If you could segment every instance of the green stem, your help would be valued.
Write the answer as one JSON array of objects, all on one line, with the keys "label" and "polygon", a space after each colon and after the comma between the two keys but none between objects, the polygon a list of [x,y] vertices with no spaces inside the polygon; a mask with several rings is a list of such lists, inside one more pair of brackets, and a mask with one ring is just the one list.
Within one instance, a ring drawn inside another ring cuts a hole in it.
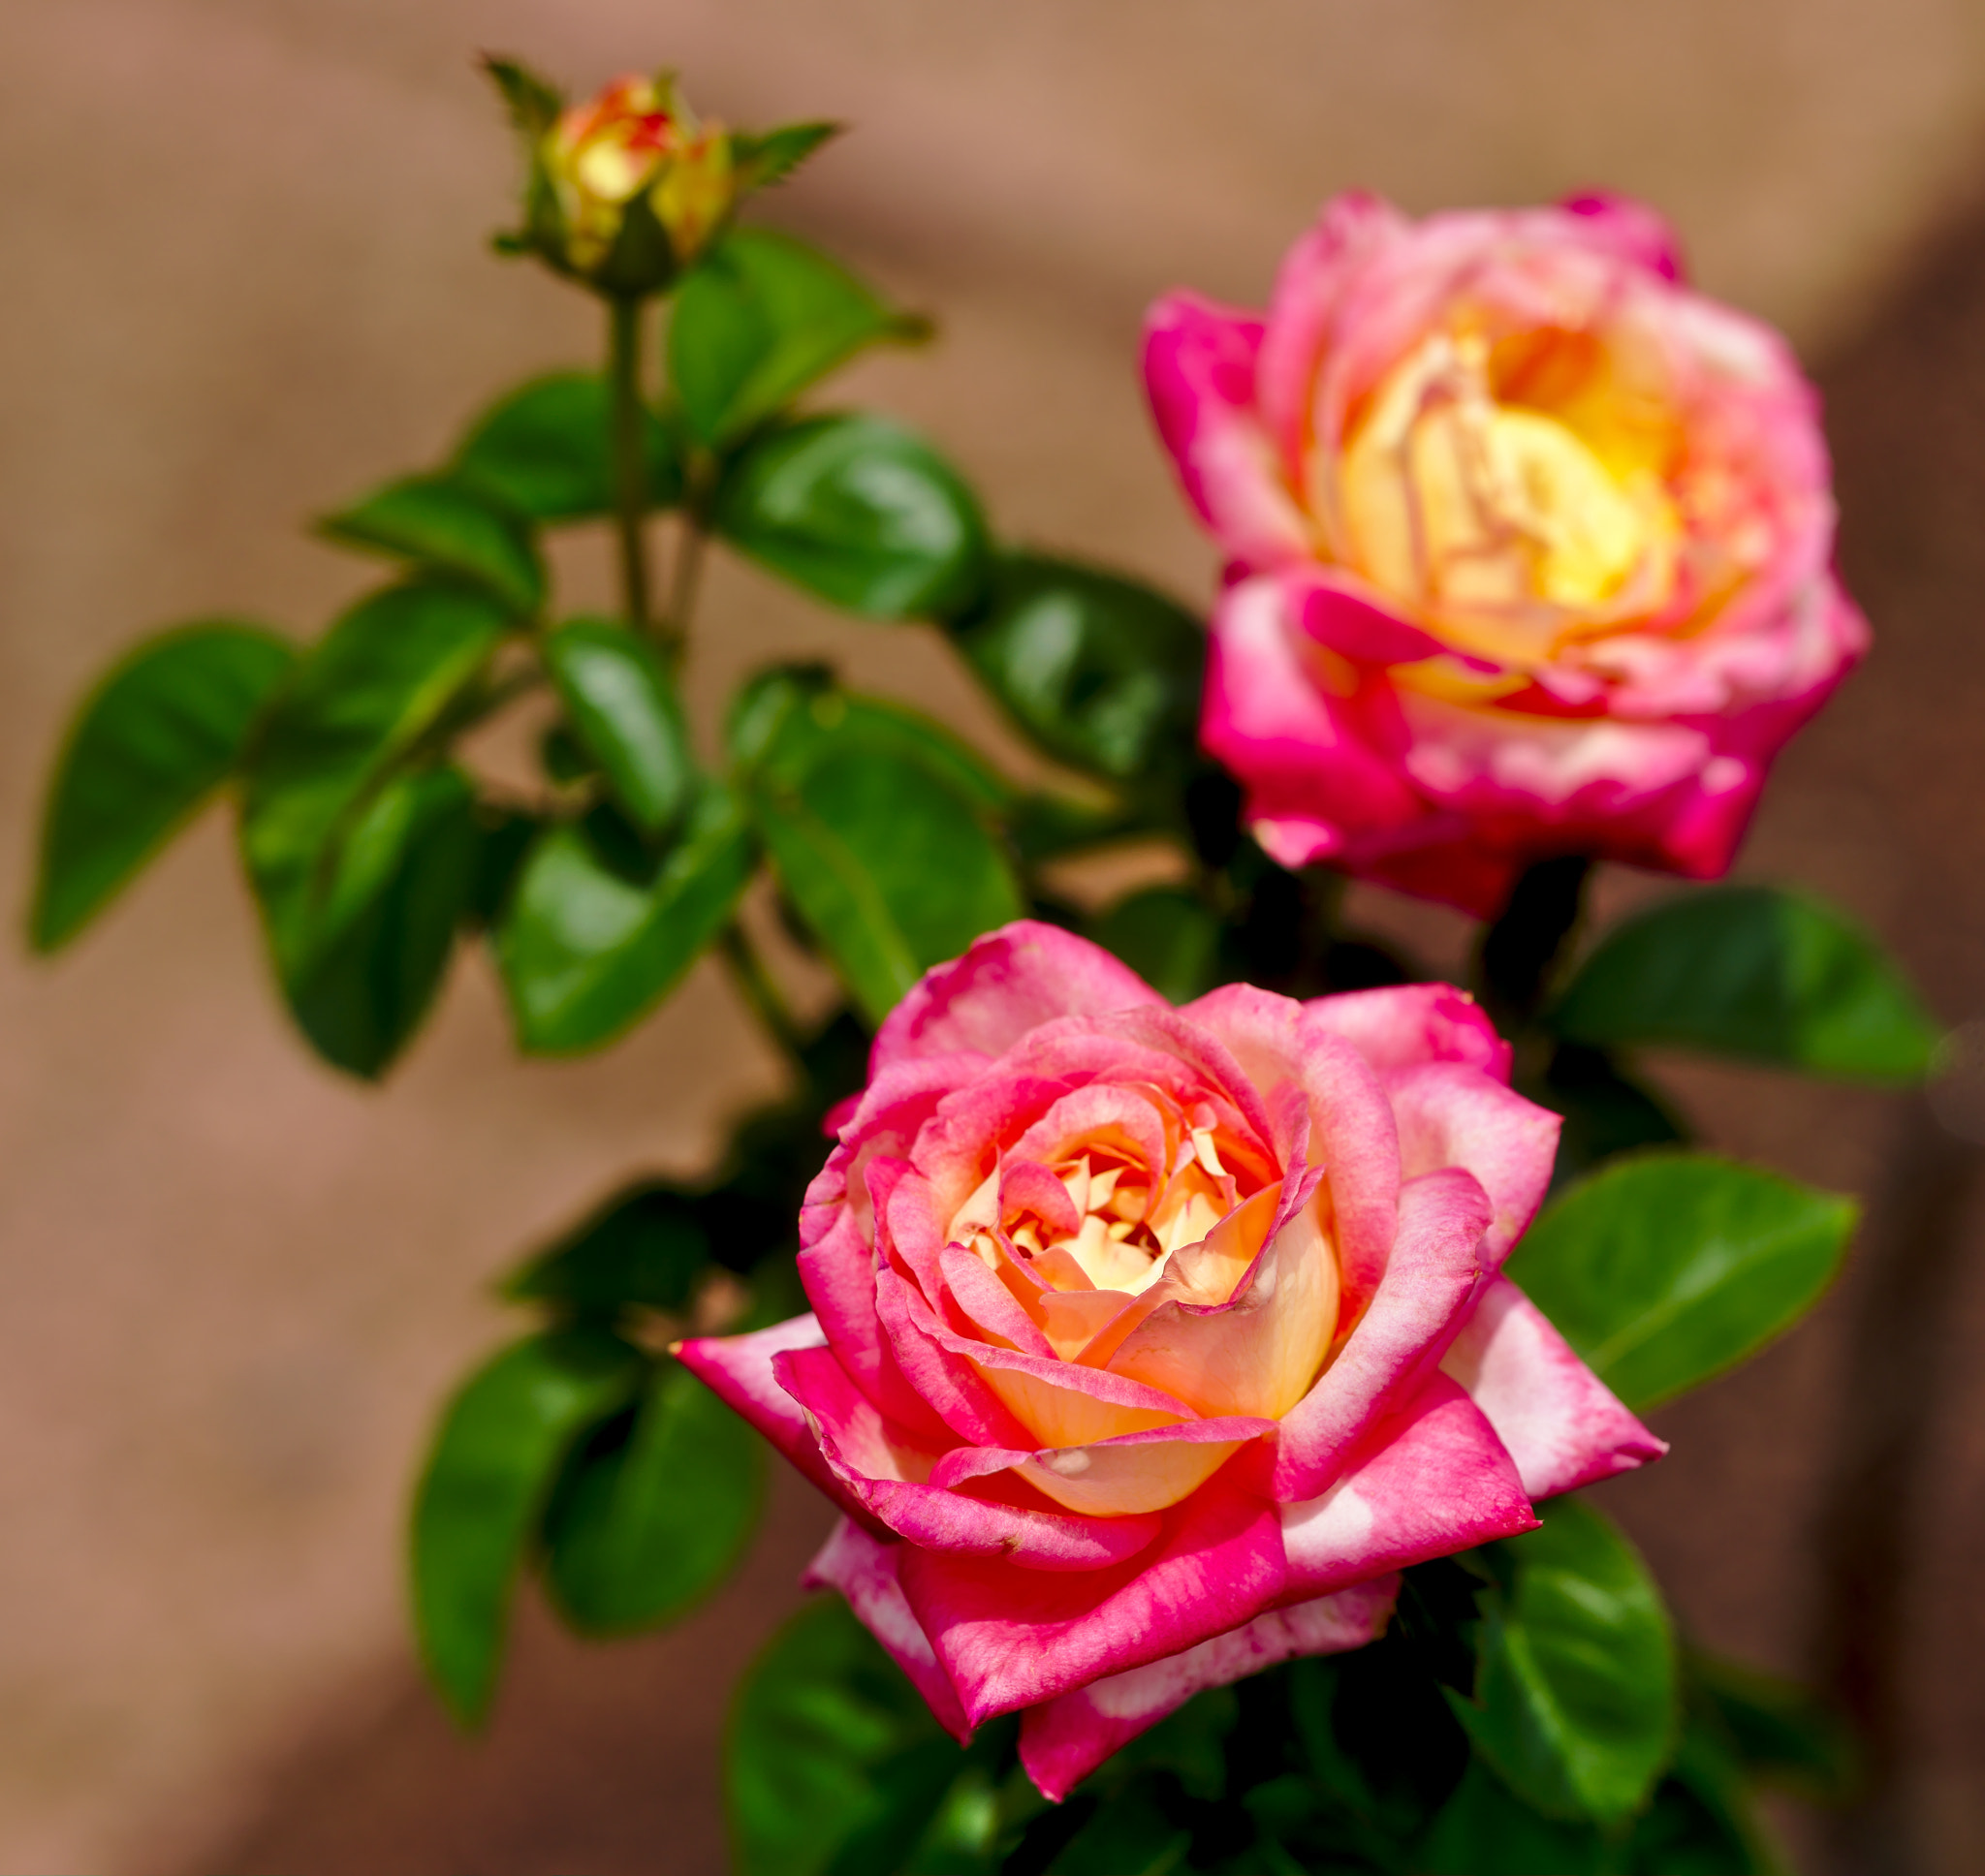
[{"label": "green stem", "polygon": [[739,990],[762,1023],[793,1061],[800,1061],[803,1038],[784,997],[736,919],[727,924],[718,943]]},{"label": "green stem", "polygon": [[609,299],[609,372],[612,405],[612,449],[623,610],[630,628],[641,634],[651,632],[646,531],[647,505],[644,442],[645,411],[641,387],[640,348],[643,303],[638,297],[617,296]]},{"label": "green stem", "polygon": [[678,656],[686,643],[699,583],[702,560],[708,535],[686,490],[676,552],[668,616],[671,637]]}]

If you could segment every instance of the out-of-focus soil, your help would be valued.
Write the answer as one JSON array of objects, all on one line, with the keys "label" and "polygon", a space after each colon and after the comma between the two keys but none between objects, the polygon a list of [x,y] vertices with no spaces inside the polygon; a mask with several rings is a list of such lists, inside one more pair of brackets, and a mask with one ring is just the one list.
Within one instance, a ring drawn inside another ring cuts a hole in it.
[{"label": "out-of-focus soil", "polygon": [[[1892,939],[1953,1020],[1985,1011],[1985,831],[1979,818],[1985,485],[1985,231],[1963,216],[1985,128],[1985,21],[1962,0],[1691,0],[1602,11],[1561,0],[1268,0],[933,7],[914,0],[549,1],[77,0],[0,16],[9,292],[0,300],[1,874],[24,882],[40,783],[79,688],[147,625],[222,610],[314,632],[372,572],[298,535],[297,520],[433,455],[493,384],[591,353],[588,309],[480,240],[504,215],[513,153],[466,55],[515,47],[588,84],[626,64],[677,62],[709,107],[741,123],[830,113],[859,128],[772,205],[944,319],[939,349],[863,365],[847,389],[925,425],[981,482],[1005,531],[1125,563],[1196,595],[1213,574],[1148,439],[1131,363],[1142,303],[1174,281],[1253,300],[1320,196],[1361,182],[1407,205],[1539,199],[1600,181],[1648,195],[1677,217],[1706,287],[1784,324],[1820,366],[1840,465],[1844,571],[1877,626],[1875,657],[1784,761],[1742,870],[1814,884]],[[620,1873],[719,1869],[716,1736],[729,1681],[783,1610],[825,1513],[787,1481],[746,1575],[676,1633],[603,1649],[577,1645],[527,1605],[496,1722],[481,1743],[455,1739],[414,1680],[399,1610],[398,1525],[425,1424],[453,1376],[510,1329],[487,1278],[632,1169],[704,1164],[729,1112],[776,1087],[776,1067],[710,972],[617,1050],[580,1064],[518,1062],[485,963],[465,959],[430,1030],[384,1090],[356,1089],[307,1060],[272,1000],[221,825],[205,821],[57,966],[1,956],[0,1461],[12,1503],[0,1553],[0,1867],[21,1870]],[[1814,1497],[1844,1416],[1843,1346],[1871,1256],[1808,1326],[1754,1364],[1660,1418],[1675,1455],[1611,1492],[1696,1633],[1726,1650],[1796,1667],[1812,1621]],[[1985,1634],[1970,1578],[1985,1532],[1985,1400],[1965,1345],[1985,1324],[1985,1281],[1971,1257],[1954,1303],[1907,1614],[1911,1793],[1935,1869],[1985,1867]],[[691,692],[704,724],[750,664],[824,645],[855,681],[918,699],[1018,755],[928,635],[825,619],[750,573],[720,565],[708,591]],[[1675,1063],[1669,1079],[1717,1142],[1840,1187],[1874,1189],[1903,1111],[1892,1098]],[[562,568],[578,600],[605,595],[602,543],[576,541]],[[1374,914],[1452,948],[1452,923],[1364,894]]]}]

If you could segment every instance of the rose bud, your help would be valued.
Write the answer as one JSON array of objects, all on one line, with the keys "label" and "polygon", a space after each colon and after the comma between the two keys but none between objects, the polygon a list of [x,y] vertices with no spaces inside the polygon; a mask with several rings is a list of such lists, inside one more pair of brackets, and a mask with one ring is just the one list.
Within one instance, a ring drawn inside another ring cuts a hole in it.
[{"label": "rose bud", "polygon": [[720,123],[699,121],[671,78],[621,77],[584,103],[561,107],[555,93],[516,65],[492,60],[490,66],[531,148],[532,172],[525,230],[505,244],[534,249],[561,270],[615,295],[640,295],[661,290],[709,243],[732,210],[735,198],[731,139]]},{"label": "rose bud", "polygon": [[1498,1269],[1546,1192],[1560,1121],[1509,1090],[1509,1049],[1464,992],[1427,984],[1298,1002],[1236,985],[1176,1010],[1102,949],[1059,929],[1024,922],[992,933],[913,988],[877,1034],[866,1089],[848,1106],[802,1213],[800,1270],[813,1312],[764,1331],[684,1343],[679,1357],[783,1451],[845,1514],[810,1573],[839,1589],[955,1735],[1019,1708],[1023,1763],[1051,1798],[1191,1695],[1286,1658],[1361,1646],[1385,1627],[1404,1566],[1533,1527],[1532,1501],[1638,1466],[1664,1452]]},{"label": "rose bud", "polygon": [[1414,224],[1372,196],[1339,196],[1284,261],[1266,317],[1177,292],[1156,303],[1148,322],[1144,371],[1158,428],[1193,504],[1228,557],[1205,693],[1202,742],[1241,782],[1255,837],[1282,864],[1329,863],[1488,916],[1528,860],[1576,852],[1704,878],[1726,870],[1777,749],[1811,716],[1867,646],[1867,626],[1831,571],[1835,516],[1814,394],[1776,332],[1686,288],[1672,234],[1648,208],[1595,196],[1534,211],[1444,213]]}]

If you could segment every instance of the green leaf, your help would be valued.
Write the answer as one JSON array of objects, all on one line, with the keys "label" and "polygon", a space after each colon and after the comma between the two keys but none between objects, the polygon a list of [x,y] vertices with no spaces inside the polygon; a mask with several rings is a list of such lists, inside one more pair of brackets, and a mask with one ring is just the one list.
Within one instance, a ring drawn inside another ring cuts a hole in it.
[{"label": "green leaf", "polygon": [[1573,1497],[1542,1507],[1542,1527],[1501,1545],[1514,1580],[1485,1597],[1475,1701],[1450,1696],[1450,1703],[1479,1752],[1528,1803],[1548,1815],[1617,1823],[1642,1806],[1673,1750],[1678,1725],[1675,1645],[1665,1608],[1637,1552],[1603,1516]]},{"label": "green leaf", "polygon": [[1756,1817],[1739,1767],[1708,1724],[1691,1712],[1685,1727],[1671,1773],[1663,1779],[1646,1812],[1638,1818],[1625,1848],[1624,1868],[1632,1876],[1790,1876]]},{"label": "green leaf", "polygon": [[[611,515],[615,504],[612,448],[612,407],[608,384],[598,373],[565,372],[533,379],[482,413],[458,445],[454,461],[455,478],[487,492],[515,510],[547,523]],[[648,501],[653,508],[670,507],[680,499],[681,473],[678,447],[667,426],[651,414],[645,414],[643,426]]]},{"label": "green leaf", "polygon": [[1435,1818],[1409,1867],[1428,1876],[1600,1876],[1608,1867],[1605,1840],[1593,1826],[1549,1818],[1528,1807],[1478,1760],[1471,1762],[1459,1787]]},{"label": "green leaf", "polygon": [[889,619],[951,615],[972,603],[983,584],[987,552],[986,527],[976,500],[958,474],[920,438],[879,418],[825,416],[765,432],[746,445],[727,467],[714,502],[713,524],[740,550],[830,603],[868,616]]},{"label": "green leaf", "polygon": [[339,845],[364,803],[396,766],[444,724],[507,633],[507,615],[492,596],[449,582],[418,580],[370,595],[347,611],[307,654],[261,720],[243,759],[242,849],[283,976],[296,976],[315,945]]},{"label": "green leaf", "polygon": [[300,916],[295,953],[277,957],[285,996],[299,1026],[325,1060],[362,1078],[377,1079],[410,1041],[435,997],[450,960],[457,928],[472,913],[483,842],[472,786],[459,770],[450,767],[394,778],[371,797],[338,849],[321,899]]},{"label": "green leaf", "polygon": [[187,626],[146,641],[124,657],[97,685],[79,710],[58,760],[45,814],[29,940],[39,953],[57,950],[90,920],[231,773],[255,716],[295,663],[295,649],[268,632],[247,624],[218,622]]},{"label": "green leaf", "polygon": [[837,1595],[813,1602],[784,1626],[760,1656],[738,1690],[726,1739],[725,1794],[735,1860],[741,1876],[825,1876],[842,1846],[862,1832],[875,1832],[904,1807],[913,1808],[920,1830],[963,1759],[939,1727],[923,1699]]},{"label": "green leaf", "polygon": [[612,785],[621,804],[644,832],[658,836],[674,825],[688,801],[696,781],[686,730],[672,680],[651,641],[604,618],[573,620],[546,637],[542,650],[545,663],[579,738]]},{"label": "green leaf", "polygon": [[734,725],[733,745],[743,766],[753,818],[782,886],[871,1022],[878,1022],[928,967],[960,954],[979,934],[1021,916],[1024,901],[1000,845],[984,823],[985,799],[963,786],[977,765],[935,728],[889,706],[810,685],[789,674],[773,677],[749,694]]},{"label": "green leaf", "polygon": [[549,829],[533,848],[497,934],[497,954],[522,1048],[531,1053],[573,1053],[600,1047],[624,1031],[674,986],[727,922],[750,876],[755,853],[740,803],[728,789],[709,783],[699,797],[677,840],[660,860],[614,850],[600,815]]},{"label": "green leaf", "polygon": [[1194,760],[1201,682],[1207,652],[1206,634],[1195,616],[1147,586],[1096,569],[1046,556],[1014,554],[998,561],[985,603],[953,629],[979,676],[1021,729],[1056,759],[1116,782],[1182,775]]},{"label": "green leaf", "polygon": [[466,578],[496,594],[516,615],[528,616],[543,603],[545,575],[529,526],[520,515],[487,497],[475,484],[444,474],[410,476],[386,485],[351,508],[323,518],[319,530],[333,540],[413,562],[414,566]]},{"label": "green leaf", "polygon": [[733,229],[689,275],[677,293],[669,328],[670,376],[692,432],[707,445],[721,444],[769,417],[859,352],[880,342],[913,342],[928,335],[928,324],[892,308],[860,280],[821,252],[797,238],[759,227]]},{"label": "green leaf", "polygon": [[1854,1202],[1709,1155],[1655,1151],[1612,1163],[1557,1200],[1525,1235],[1506,1269],[1609,1388],[1637,1412],[1682,1392],[1745,1359],[1805,1313],[1832,1280],[1859,1213]]},{"label": "green leaf", "polygon": [[561,1485],[547,1520],[550,1587],[560,1609],[580,1633],[601,1636],[622,1634],[673,1621],[718,1586],[738,1563],[755,1526],[764,1495],[764,1447],[750,1425],[685,1369],[673,1363],[651,1380],[624,1441],[583,1449]]},{"label": "green leaf", "polygon": [[1111,1795],[1049,1865],[1048,1876],[1169,1876],[1183,1869],[1192,1847],[1192,1833],[1174,1825],[1154,1803],[1151,1790],[1140,1783]]},{"label": "green leaf", "polygon": [[502,1291],[507,1298],[561,1303],[584,1313],[616,1312],[627,1304],[678,1313],[688,1304],[696,1283],[710,1265],[710,1247],[691,1198],[665,1182],[644,1180],[616,1194],[573,1232],[529,1260],[507,1280]]},{"label": "green leaf", "polygon": [[1566,1042],[1557,1047],[1540,1081],[1520,1090],[1564,1117],[1551,1184],[1554,1193],[1573,1183],[1604,1161],[1636,1148],[1685,1141],[1688,1136],[1682,1122],[1654,1093],[1626,1075],[1604,1051]]},{"label": "green leaf", "polygon": [[1136,892],[1116,903],[1092,922],[1089,935],[1120,959],[1173,1004],[1188,1002],[1211,989],[1216,980],[1220,932],[1219,921],[1196,896],[1179,888],[1155,887]]},{"label": "green leaf", "polygon": [[595,1329],[568,1329],[527,1338],[509,1347],[470,1378],[447,1408],[417,1492],[412,1520],[412,1586],[416,1631],[426,1671],[458,1723],[472,1727],[484,1718],[493,1694],[514,1580],[566,1453],[588,1428],[621,1411],[639,1387],[646,1360],[632,1345]]},{"label": "green leaf", "polygon": [[1750,1776],[1820,1801],[1841,1801],[1853,1794],[1861,1774],[1852,1733],[1831,1709],[1806,1689],[1755,1669],[1691,1649],[1684,1659],[1689,1683],[1708,1702],[1744,1770]]},{"label": "green leaf", "polygon": [[1548,1021],[1569,1040],[1602,1046],[1669,1045],[1696,1048],[1814,1073],[1888,1081],[1919,1079],[1929,1072],[1940,1036],[1907,981],[1872,939],[1836,910],[1811,896],[1776,889],[1733,886],[1696,891],[1645,912],[1610,932],[1577,973]]},{"label": "green leaf", "polygon": [[564,102],[560,92],[520,61],[502,55],[485,54],[480,62],[505,101],[514,126],[532,147],[558,116]]},{"label": "green leaf", "polygon": [[777,127],[768,133],[734,133],[730,139],[734,172],[740,192],[771,186],[785,179],[826,142],[841,133],[843,126],[830,121],[803,121]]}]

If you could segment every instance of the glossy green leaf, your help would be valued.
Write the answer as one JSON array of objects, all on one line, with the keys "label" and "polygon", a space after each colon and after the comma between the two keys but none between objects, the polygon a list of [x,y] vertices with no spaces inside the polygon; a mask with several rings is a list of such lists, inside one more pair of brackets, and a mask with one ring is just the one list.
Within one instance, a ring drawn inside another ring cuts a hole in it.
[{"label": "glossy green leaf", "polygon": [[1609,933],[1574,977],[1548,1020],[1566,1039],[1601,1046],[1667,1045],[1696,1048],[1814,1073],[1881,1080],[1913,1080],[1929,1073],[1940,1035],[1904,975],[1870,937],[1836,910],[1812,897],[1773,888],[1726,886],[1690,893],[1641,914]]},{"label": "glossy green leaf", "polygon": [[[498,401],[478,418],[457,448],[453,468],[457,478],[488,492],[518,511],[547,523],[609,516],[615,506],[610,392],[599,374],[569,372],[537,378]],[[668,507],[679,500],[681,477],[678,446],[667,426],[651,414],[645,417],[643,430],[648,501],[655,508]]]},{"label": "glossy green leaf", "polygon": [[888,706],[783,678],[759,688],[734,724],[734,746],[744,768],[752,816],[783,888],[870,1021],[879,1021],[928,967],[961,954],[977,935],[1020,916],[1024,903],[1000,845],[985,824],[983,804],[961,787],[974,766],[934,728]]},{"label": "glossy green leaf", "polygon": [[288,976],[303,964],[336,860],[335,850],[367,798],[423,739],[431,737],[476,680],[508,630],[504,610],[492,596],[449,582],[417,580],[370,595],[349,610],[309,652],[266,713],[243,758],[242,848],[281,968]]},{"label": "glossy green leaf", "polygon": [[1742,1360],[1799,1318],[1817,1298],[1834,1276],[1859,1213],[1853,1201],[1805,1187],[1769,1172],[1701,1154],[1656,1151],[1614,1162],[1564,1194],[1530,1227],[1506,1269],[1607,1385],[1637,1412],[1670,1398]]},{"label": "glossy green leaf", "polygon": [[731,917],[753,868],[754,848],[740,803],[728,789],[707,784],[675,843],[659,859],[616,849],[597,817],[549,828],[531,851],[497,934],[497,954],[522,1048],[533,1053],[571,1053],[598,1047],[624,1031],[676,985]]},{"label": "glossy green leaf", "polygon": [[478,485],[445,474],[407,477],[386,485],[353,507],[323,518],[320,530],[333,540],[410,561],[418,569],[428,569],[469,579],[494,593],[518,616],[534,613],[544,598],[545,577],[530,528],[520,515],[485,494]]},{"label": "glossy green leaf", "polygon": [[1192,614],[1147,586],[1099,570],[1046,556],[1015,554],[998,561],[984,603],[954,628],[957,639],[982,680],[1022,730],[1059,761],[1118,782],[1182,774],[1194,760],[1201,682],[1207,652],[1206,633]]},{"label": "glossy green leaf", "polygon": [[506,1297],[563,1304],[584,1313],[611,1313],[629,1305],[675,1312],[686,1308],[698,1280],[710,1266],[710,1246],[693,1200],[667,1182],[645,1180],[616,1194],[572,1233],[526,1262],[503,1285]]},{"label": "glossy green leaf", "polygon": [[646,1362],[636,1348],[600,1330],[569,1329],[527,1338],[505,1350],[471,1377],[446,1409],[418,1489],[412,1519],[412,1587],[416,1631],[426,1671],[458,1723],[474,1726],[485,1716],[495,1687],[514,1580],[568,1451],[590,1427],[619,1412],[636,1393]]},{"label": "glossy green leaf", "polygon": [[872,290],[820,251],[788,234],[749,226],[735,228],[698,265],[677,293],[669,328],[670,376],[692,433],[709,446],[720,444],[766,419],[856,354],[876,342],[911,342],[926,335],[929,326],[889,306]]},{"label": "glossy green leaf", "polygon": [[750,1425],[685,1369],[672,1363],[653,1378],[625,1435],[611,1446],[590,1444],[575,1456],[546,1520],[549,1584],[559,1608],[580,1633],[602,1636],[627,1633],[675,1620],[721,1584],[739,1561],[757,1522],[764,1490],[765,1447]]},{"label": "glossy green leaf", "polygon": [[1573,1497],[1540,1508],[1543,1526],[1500,1547],[1514,1577],[1484,1598],[1475,1701],[1451,1697],[1451,1704],[1478,1751],[1526,1802],[1549,1815],[1609,1823],[1638,1810],[1672,1754],[1679,1725],[1675,1642],[1661,1598],[1633,1548],[1602,1515]]},{"label": "glossy green leaf", "polygon": [[29,937],[36,951],[50,952],[64,944],[93,917],[231,773],[256,715],[296,662],[294,647],[254,625],[218,622],[189,626],[146,641],[124,657],[97,685],[77,713],[56,766],[45,814]]},{"label": "glossy green leaf", "polygon": [[611,784],[622,806],[645,831],[655,836],[672,827],[688,802],[696,780],[686,729],[673,683],[652,641],[610,620],[588,618],[572,621],[546,637],[541,651],[577,736]]},{"label": "glossy green leaf", "polygon": [[364,1079],[378,1078],[409,1042],[433,1002],[451,958],[457,931],[471,912],[482,845],[472,786],[460,772],[451,767],[395,777],[369,799],[339,845],[320,897],[290,918],[290,948],[278,952],[277,966],[285,995],[299,1024],[323,1059]]},{"label": "glossy green leaf", "polygon": [[877,618],[947,617],[973,603],[984,580],[987,553],[986,528],[977,501],[956,472],[923,440],[878,417],[832,415],[767,431],[741,449],[723,476],[714,504],[714,526],[741,551],[832,604]]},{"label": "glossy green leaf", "polygon": [[1216,980],[1220,933],[1219,921],[1196,896],[1179,888],[1160,887],[1144,890],[1117,902],[1093,922],[1088,934],[1127,965],[1169,1001],[1178,1005],[1192,1000],[1212,987]]},{"label": "glossy green leaf", "polygon": [[885,1829],[895,1813],[910,1807],[921,1829],[963,1758],[940,1728],[922,1698],[837,1595],[814,1601],[784,1626],[756,1661],[737,1693],[726,1740],[725,1796],[736,1865],[741,1876],[825,1876],[851,1839]]},{"label": "glossy green leaf", "polygon": [[764,133],[733,133],[730,141],[736,178],[740,190],[769,187],[785,179],[826,142],[840,133],[842,125],[825,121],[804,121],[783,125]]}]

